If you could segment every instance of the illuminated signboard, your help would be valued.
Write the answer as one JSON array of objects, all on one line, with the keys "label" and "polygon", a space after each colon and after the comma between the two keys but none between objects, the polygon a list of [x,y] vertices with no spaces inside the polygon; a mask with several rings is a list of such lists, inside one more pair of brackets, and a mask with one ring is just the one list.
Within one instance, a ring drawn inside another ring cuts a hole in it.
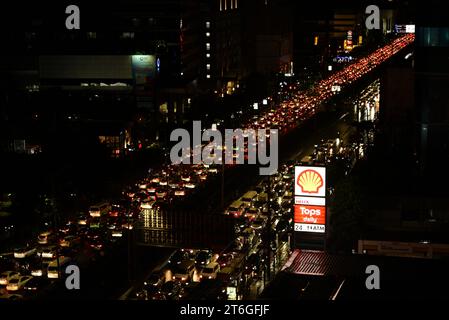
[{"label": "illuminated signboard", "polygon": [[308,196],[325,197],[326,193],[326,169],[323,167],[315,167],[299,166],[295,168],[295,196]]},{"label": "illuminated signboard", "polygon": [[302,197],[299,196],[295,197],[295,205],[306,205],[321,206],[325,206],[326,204],[325,198],[306,197]]},{"label": "illuminated signboard", "polygon": [[226,292],[228,296],[228,300],[237,300],[237,288],[235,287],[227,287],[226,290]]},{"label": "illuminated signboard", "polygon": [[144,85],[151,82],[155,78],[156,64],[156,59],[154,55],[132,55],[132,66],[134,78],[136,85]]},{"label": "illuminated signboard", "polygon": [[321,233],[325,233],[325,225],[321,225],[305,224],[295,224],[294,227],[294,231],[297,232],[310,232]]},{"label": "illuminated signboard", "polygon": [[295,205],[294,218],[294,223],[320,224],[325,225],[326,207],[322,206]]},{"label": "illuminated signboard", "polygon": [[415,33],[415,25],[395,25],[395,29],[396,33],[402,34],[407,33]]},{"label": "illuminated signboard", "polygon": [[415,25],[406,25],[406,33],[415,33]]},{"label": "illuminated signboard", "polygon": [[326,168],[322,167],[298,166],[295,169],[295,191],[294,218],[294,232],[300,232],[325,233],[326,217]]}]

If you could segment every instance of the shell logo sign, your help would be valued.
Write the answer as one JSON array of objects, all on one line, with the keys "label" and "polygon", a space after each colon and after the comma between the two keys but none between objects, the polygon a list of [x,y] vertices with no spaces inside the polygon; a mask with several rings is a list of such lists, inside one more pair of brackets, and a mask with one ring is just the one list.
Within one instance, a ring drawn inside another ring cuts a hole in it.
[{"label": "shell logo sign", "polygon": [[320,174],[313,170],[308,170],[304,171],[298,176],[297,183],[300,187],[302,191],[303,192],[312,194],[314,193],[318,193],[319,187],[320,189],[323,185],[323,180]]},{"label": "shell logo sign", "polygon": [[324,234],[326,230],[326,167],[317,167],[297,166],[295,169],[295,194],[294,217],[294,228],[295,232],[318,233]]},{"label": "shell logo sign", "polygon": [[326,176],[325,174],[326,172],[324,167],[295,167],[295,196],[308,196],[325,197],[326,192],[325,181]]}]

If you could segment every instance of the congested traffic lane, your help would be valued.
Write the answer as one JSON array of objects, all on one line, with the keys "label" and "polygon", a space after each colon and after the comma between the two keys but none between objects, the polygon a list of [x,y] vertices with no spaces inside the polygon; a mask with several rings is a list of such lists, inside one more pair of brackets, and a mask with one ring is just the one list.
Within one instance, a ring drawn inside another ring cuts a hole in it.
[{"label": "congested traffic lane", "polygon": [[[364,76],[414,41],[414,34],[408,34],[393,41],[389,44],[377,50],[366,57],[356,60],[342,70],[319,82],[311,89],[304,92],[299,90],[296,86],[289,86],[291,93],[286,101],[243,124],[243,129],[278,129],[282,136],[297,127],[299,122],[306,120],[315,115],[318,107],[345,88]],[[143,186],[140,190],[140,197],[164,203],[171,203],[184,199],[207,181],[210,177],[218,172],[221,166],[208,166],[203,163],[186,166],[169,164],[164,166],[159,170],[154,170],[138,185]],[[134,189],[130,192],[130,196],[134,196],[139,190]],[[193,156],[196,148],[194,147],[187,157]],[[248,141],[245,141],[245,153],[247,153]]]},{"label": "congested traffic lane", "polygon": [[[61,234],[81,238],[81,248],[64,254],[72,259],[78,257],[101,256],[109,245],[113,244],[123,237],[124,232],[132,228],[134,220],[137,218],[139,206],[141,202],[153,199],[161,202],[170,203],[177,201],[182,201],[220,171],[218,167],[199,164],[198,165],[182,166],[167,165],[158,170],[154,170],[142,181],[124,191],[126,197],[125,202],[130,202],[130,209],[119,208],[120,212],[112,210],[106,217],[95,219],[84,214],[75,221],[71,221],[62,229],[57,232],[57,239],[52,243],[61,246],[57,241],[62,241]],[[413,41],[413,35],[408,35],[396,40],[391,44],[356,62],[345,69],[320,82],[312,89],[306,92],[295,92],[290,99],[284,102],[276,109],[263,114],[248,124],[248,128],[279,128],[283,134],[297,126],[298,121],[305,120],[315,114],[317,106],[336,94],[332,87],[338,86],[343,87],[352,83],[386,60]],[[8,262],[0,265],[0,271],[10,271],[21,270],[20,276],[31,274],[30,263],[20,263],[13,267],[3,267],[12,260],[22,259],[7,256]],[[260,228],[264,223],[263,217],[251,226]],[[43,245],[32,241],[32,247],[36,248]],[[254,216],[260,212],[257,210],[249,214]],[[277,192],[283,188],[278,186]],[[245,242],[245,235],[241,242]],[[275,208],[279,205],[273,204]],[[244,247],[245,245],[237,244]]]},{"label": "congested traffic lane", "polygon": [[[114,205],[102,217],[91,217],[87,212],[69,220],[58,228],[50,228],[40,233],[36,239],[29,241],[23,246],[14,248],[11,253],[1,254],[0,265],[0,274],[6,274],[15,273],[13,277],[8,277],[0,282],[0,299],[29,299],[36,298],[42,295],[48,295],[51,290],[61,285],[61,280],[65,275],[65,267],[70,264],[77,264],[83,271],[112,252],[112,248],[117,248],[121,239],[126,237],[126,231],[133,225],[128,222],[132,217],[132,212],[119,205]],[[16,287],[8,286],[10,279],[14,282],[23,277],[29,277],[25,283]]]}]

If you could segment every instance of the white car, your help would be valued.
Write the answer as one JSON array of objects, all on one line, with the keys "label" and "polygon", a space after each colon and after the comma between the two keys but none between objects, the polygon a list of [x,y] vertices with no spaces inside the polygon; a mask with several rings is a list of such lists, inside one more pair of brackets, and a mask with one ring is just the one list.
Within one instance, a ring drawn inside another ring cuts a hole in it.
[{"label": "white car", "polygon": [[220,265],[216,262],[211,262],[202,269],[200,277],[202,279],[216,279],[217,275],[220,270]]},{"label": "white car", "polygon": [[29,247],[25,247],[23,248],[19,248],[14,251],[14,257],[20,259],[26,258],[31,256],[35,254],[36,252],[36,248]]},{"label": "white car", "polygon": [[120,238],[124,235],[123,234],[122,230],[116,229],[117,230],[112,230],[112,234],[111,232],[112,237],[116,238]]},{"label": "white car", "polygon": [[44,258],[50,259],[54,259],[56,255],[58,248],[57,246],[53,245],[51,246],[47,246],[42,248],[37,252],[37,256]]},{"label": "white car", "polygon": [[52,232],[50,231],[46,231],[48,232],[43,232],[38,235],[38,243],[44,245],[49,243],[54,236]]},{"label": "white car", "polygon": [[12,278],[20,276],[20,273],[15,271],[6,271],[1,274],[0,275],[0,285],[8,285],[9,282]]},{"label": "white car", "polygon": [[8,284],[5,288],[9,291],[17,291],[23,288],[33,277],[31,276],[17,276],[10,279]]}]

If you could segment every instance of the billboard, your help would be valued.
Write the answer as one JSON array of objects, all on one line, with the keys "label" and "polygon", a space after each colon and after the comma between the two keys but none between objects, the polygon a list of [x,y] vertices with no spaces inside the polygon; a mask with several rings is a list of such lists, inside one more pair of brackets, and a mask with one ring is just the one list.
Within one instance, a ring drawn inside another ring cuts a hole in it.
[{"label": "billboard", "polygon": [[325,198],[308,197],[304,197],[296,196],[295,199],[295,205],[310,205],[321,206],[325,206],[326,204]]},{"label": "billboard", "polygon": [[153,55],[134,55],[130,58],[132,58],[132,67],[134,79],[136,85],[145,85],[152,82],[154,80],[156,71],[156,57]]},{"label": "billboard", "polygon": [[414,33],[415,33],[415,25],[395,25],[395,32],[399,34]]},{"label": "billboard", "polygon": [[138,108],[146,108],[154,111],[154,104],[153,100],[154,92],[154,81],[156,76],[157,60],[154,55],[131,55],[132,68],[132,72],[135,85],[135,92],[137,96],[136,102]]},{"label": "billboard", "polygon": [[39,58],[39,75],[41,79],[67,79],[92,80],[96,81],[103,80],[111,80],[115,81],[128,80],[132,80],[132,72],[131,57],[128,55],[41,55]]},{"label": "billboard", "polygon": [[294,190],[295,194],[294,215],[294,231],[301,233],[325,233],[326,217],[326,167],[298,166],[295,169],[295,186]]},{"label": "billboard", "polygon": [[318,167],[297,166],[295,169],[295,196],[308,196],[325,197],[326,193],[326,169],[323,167]]},{"label": "billboard", "polygon": [[321,233],[325,233],[325,225],[321,225],[305,224],[301,224],[299,223],[294,225],[294,231],[297,232],[308,232]]},{"label": "billboard", "polygon": [[322,206],[295,205],[294,212],[294,223],[298,223],[317,224],[325,225],[326,207]]}]

